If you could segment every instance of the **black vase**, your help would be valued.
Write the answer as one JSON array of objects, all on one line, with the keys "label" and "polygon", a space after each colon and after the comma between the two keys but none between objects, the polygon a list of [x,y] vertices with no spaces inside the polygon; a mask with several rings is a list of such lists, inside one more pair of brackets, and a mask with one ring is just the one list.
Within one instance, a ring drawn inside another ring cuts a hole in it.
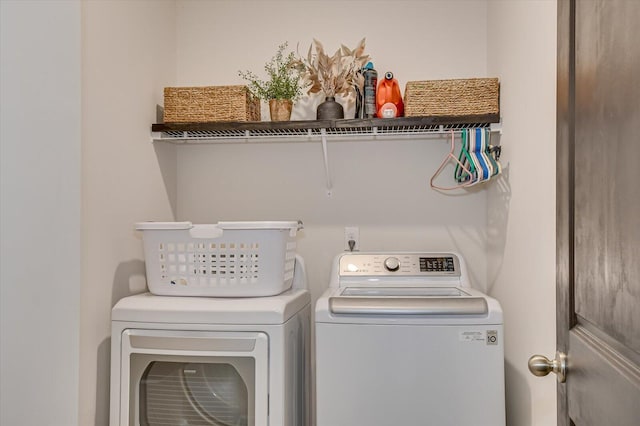
[{"label": "black vase", "polygon": [[331,96],[326,97],[325,101],[318,106],[317,111],[317,120],[326,119],[344,119],[344,111],[343,107],[340,103],[336,102],[335,97]]}]

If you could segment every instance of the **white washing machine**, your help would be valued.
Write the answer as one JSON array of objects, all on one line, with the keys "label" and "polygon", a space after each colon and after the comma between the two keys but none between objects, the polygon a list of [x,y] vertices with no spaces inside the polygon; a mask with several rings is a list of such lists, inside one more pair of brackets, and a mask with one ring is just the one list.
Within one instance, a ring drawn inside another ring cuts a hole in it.
[{"label": "white washing machine", "polygon": [[111,394],[110,426],[192,426],[196,425],[217,426],[307,426],[310,422],[309,380],[310,296],[306,288],[306,278],[301,258],[297,257],[292,288],[277,296],[248,298],[219,298],[160,296],[148,293],[124,298],[117,303],[112,311]]},{"label": "white washing machine", "polygon": [[422,425],[445,426],[505,426],[503,323],[501,307],[497,301],[470,287],[467,271],[462,257],[454,253],[404,253],[345,253],[335,259],[329,288],[317,302],[315,315],[316,351],[316,402],[317,426],[357,426]]}]

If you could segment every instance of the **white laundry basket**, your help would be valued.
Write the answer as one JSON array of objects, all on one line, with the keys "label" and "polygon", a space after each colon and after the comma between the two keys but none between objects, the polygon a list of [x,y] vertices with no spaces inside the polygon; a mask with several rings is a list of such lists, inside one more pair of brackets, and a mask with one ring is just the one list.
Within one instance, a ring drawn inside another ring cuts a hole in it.
[{"label": "white laundry basket", "polygon": [[220,222],[216,224],[193,224],[189,222],[144,222],[136,224],[136,229],[143,232],[143,237],[148,287],[150,292],[158,295],[228,297],[246,297],[269,296],[279,294],[291,287],[295,265],[296,233],[301,227],[301,222]]}]

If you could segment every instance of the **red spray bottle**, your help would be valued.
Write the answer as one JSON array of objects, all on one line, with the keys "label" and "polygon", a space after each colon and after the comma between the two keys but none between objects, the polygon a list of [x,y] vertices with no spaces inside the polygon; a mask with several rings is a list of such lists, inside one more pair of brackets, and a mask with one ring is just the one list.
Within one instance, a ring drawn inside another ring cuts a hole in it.
[{"label": "red spray bottle", "polygon": [[376,99],[377,117],[382,118],[402,117],[404,114],[404,106],[400,89],[398,82],[393,76],[393,72],[386,72],[384,78],[379,83],[376,94]]}]

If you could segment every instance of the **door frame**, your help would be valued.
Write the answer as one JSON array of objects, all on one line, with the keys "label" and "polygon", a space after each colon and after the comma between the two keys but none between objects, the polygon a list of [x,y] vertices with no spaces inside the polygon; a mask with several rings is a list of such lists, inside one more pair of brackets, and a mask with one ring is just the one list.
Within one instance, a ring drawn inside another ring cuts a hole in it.
[{"label": "door frame", "polygon": [[[574,159],[575,147],[574,142],[575,100],[575,0],[559,0],[557,14],[557,92],[556,165],[556,347],[559,352],[568,353],[569,330],[575,325],[573,287],[574,275],[573,271],[574,233],[573,215],[574,211]],[[557,426],[570,426],[568,407],[567,383],[557,383]]]}]

